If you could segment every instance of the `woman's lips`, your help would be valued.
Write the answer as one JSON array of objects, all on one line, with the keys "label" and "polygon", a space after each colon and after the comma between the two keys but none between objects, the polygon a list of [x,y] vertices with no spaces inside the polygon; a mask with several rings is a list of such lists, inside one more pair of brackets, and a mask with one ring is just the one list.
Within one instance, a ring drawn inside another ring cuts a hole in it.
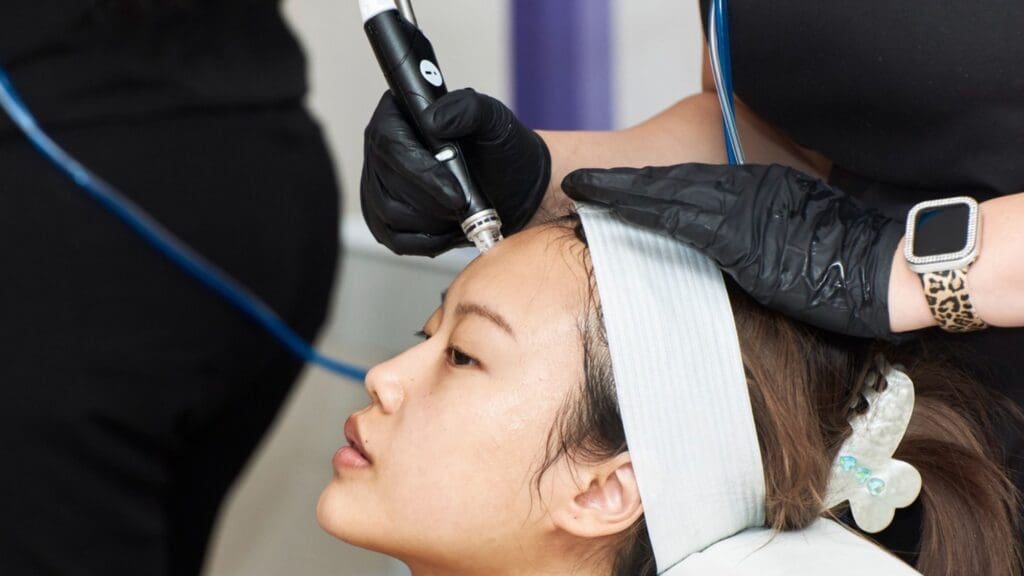
[{"label": "woman's lips", "polygon": [[336,468],[366,468],[372,466],[372,460],[366,452],[364,446],[358,427],[356,419],[353,415],[346,422],[344,429],[346,438],[349,444],[338,450],[333,457],[332,462]]},{"label": "woman's lips", "polygon": [[356,469],[367,468],[371,466],[370,462],[357,450],[351,446],[344,446],[336,452],[332,460],[334,467],[338,469]]}]

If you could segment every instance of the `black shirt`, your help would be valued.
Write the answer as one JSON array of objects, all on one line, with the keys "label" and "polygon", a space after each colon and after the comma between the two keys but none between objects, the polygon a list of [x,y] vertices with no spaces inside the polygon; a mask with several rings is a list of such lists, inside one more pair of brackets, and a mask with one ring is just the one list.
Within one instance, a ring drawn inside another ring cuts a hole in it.
[{"label": "black shirt", "polygon": [[[988,0],[981,2],[942,0],[815,2],[792,0],[730,0],[729,9],[734,84],[737,95],[760,116],[780,128],[801,145],[821,152],[840,168],[868,180],[910,188],[962,192],[976,190],[979,197],[1024,191],[1024,2],[1017,0]],[[708,0],[701,0],[706,23]]]},{"label": "black shirt", "polygon": [[[16,88],[46,128],[165,114],[176,111],[263,106],[293,105],[300,102],[307,88],[302,51],[281,17],[278,0],[31,0],[6,3],[0,10],[0,62],[11,76]],[[0,137],[14,129],[6,116],[0,113]]]}]

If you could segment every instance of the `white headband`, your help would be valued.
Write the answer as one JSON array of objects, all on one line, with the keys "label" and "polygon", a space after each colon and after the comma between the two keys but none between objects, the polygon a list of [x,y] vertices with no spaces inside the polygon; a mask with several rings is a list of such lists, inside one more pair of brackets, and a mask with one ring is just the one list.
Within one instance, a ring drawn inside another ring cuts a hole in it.
[{"label": "white headband", "polygon": [[690,555],[743,530],[764,524],[765,483],[759,446],[732,311],[720,270],[707,258],[667,237],[626,223],[602,209],[580,206],[578,210],[586,233],[601,301],[621,412],[659,574],[667,570]]},{"label": "white headband", "polygon": [[[810,574],[830,565],[833,574],[859,574],[862,567],[891,566],[892,573],[917,573],[862,539],[822,521],[767,546],[774,539],[764,531],[765,485],[763,467],[732,310],[721,272],[710,259],[664,235],[626,223],[607,210],[582,205],[577,207],[586,233],[600,297],[620,408],[659,574],[744,574],[752,566],[771,564],[792,574]],[[908,425],[914,404],[913,384],[907,374],[879,358],[875,378],[884,377],[888,383],[883,392],[874,391],[872,378],[863,394],[871,409],[851,418],[852,433],[837,454],[828,488],[827,508],[849,499],[855,520],[865,531],[876,532],[891,523],[894,510],[914,502],[921,488],[920,476],[911,465],[892,458]]]}]

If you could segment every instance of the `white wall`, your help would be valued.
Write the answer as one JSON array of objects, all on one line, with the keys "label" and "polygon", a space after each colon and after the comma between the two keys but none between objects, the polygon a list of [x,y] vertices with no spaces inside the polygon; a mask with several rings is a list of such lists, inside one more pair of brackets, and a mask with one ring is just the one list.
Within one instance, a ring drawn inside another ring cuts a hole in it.
[{"label": "white wall", "polygon": [[[385,85],[362,31],[356,0],[291,0],[286,11],[306,47],[310,61],[311,105],[322,122],[338,165],[346,196],[343,233],[346,252],[332,319],[318,346],[324,353],[366,366],[395,354],[415,340],[412,334],[438,303],[438,294],[472,255],[472,250],[432,260],[394,257],[374,243],[358,211],[358,183],[362,157],[362,132]],[[226,504],[206,571],[209,576],[277,576],[283,574],[357,576],[398,575],[407,573],[397,562],[339,543],[317,528],[314,512],[317,496],[330,477],[330,457],[343,440],[341,428],[347,415],[367,402],[362,388],[317,370],[309,370],[304,377],[271,434]],[[699,88],[700,36],[696,0],[612,0],[617,25],[615,54],[617,123],[621,127],[644,119]],[[414,0],[418,18],[432,40],[451,86],[472,86],[506,101],[510,98],[509,10],[505,0]]]},{"label": "white wall", "polygon": [[614,55],[614,93],[616,126],[623,127],[633,125],[668,107],[682,98],[699,91],[704,38],[701,28],[698,0],[612,0],[612,17],[616,25],[613,29]]}]

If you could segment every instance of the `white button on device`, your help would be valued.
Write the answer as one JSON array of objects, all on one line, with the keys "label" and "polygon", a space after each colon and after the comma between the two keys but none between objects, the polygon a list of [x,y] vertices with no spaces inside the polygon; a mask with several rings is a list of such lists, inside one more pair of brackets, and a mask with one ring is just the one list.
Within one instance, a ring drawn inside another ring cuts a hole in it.
[{"label": "white button on device", "polygon": [[435,158],[440,162],[446,162],[455,158],[457,155],[456,149],[453,147],[447,147],[436,153]]},{"label": "white button on device", "polygon": [[420,71],[422,76],[432,85],[436,87],[441,87],[444,83],[443,77],[438,67],[434,63],[429,60],[422,60],[420,63]]}]

